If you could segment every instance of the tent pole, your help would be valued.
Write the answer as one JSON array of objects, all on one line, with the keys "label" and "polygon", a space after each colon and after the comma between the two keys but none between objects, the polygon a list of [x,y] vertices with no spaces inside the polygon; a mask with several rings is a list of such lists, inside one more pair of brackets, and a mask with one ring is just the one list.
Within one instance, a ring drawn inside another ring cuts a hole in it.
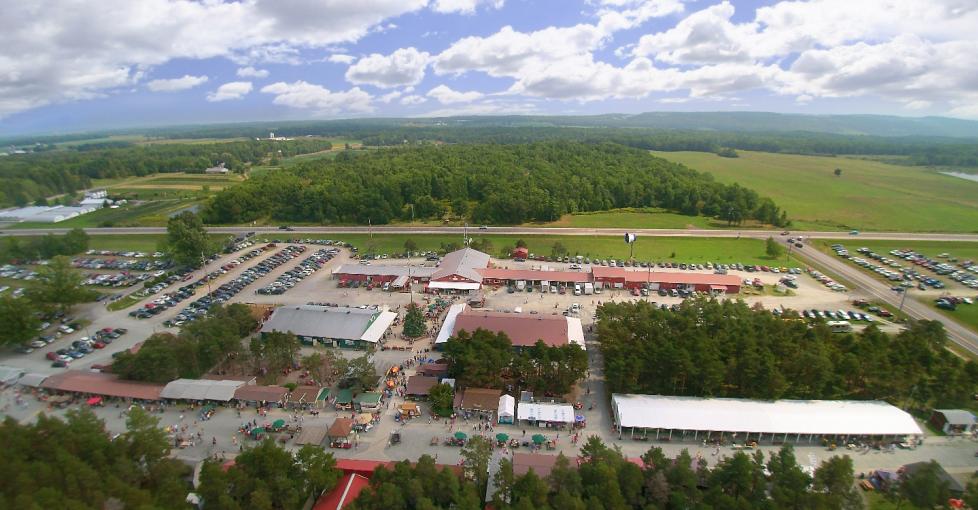
[{"label": "tent pole", "polygon": [[669,439],[671,442],[673,431],[673,429],[670,429],[669,432]]}]

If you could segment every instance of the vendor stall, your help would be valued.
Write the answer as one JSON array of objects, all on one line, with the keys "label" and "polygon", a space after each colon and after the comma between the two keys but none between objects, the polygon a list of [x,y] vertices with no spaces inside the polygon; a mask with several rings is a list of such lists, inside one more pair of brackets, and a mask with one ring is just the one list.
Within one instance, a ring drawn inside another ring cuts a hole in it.
[{"label": "vendor stall", "polygon": [[516,406],[514,397],[505,394],[500,396],[497,414],[497,421],[501,424],[514,424],[515,410]]},{"label": "vendor stall", "polygon": [[337,418],[330,427],[327,433],[331,448],[342,448],[347,449],[352,447],[352,436],[354,420],[347,418]]}]

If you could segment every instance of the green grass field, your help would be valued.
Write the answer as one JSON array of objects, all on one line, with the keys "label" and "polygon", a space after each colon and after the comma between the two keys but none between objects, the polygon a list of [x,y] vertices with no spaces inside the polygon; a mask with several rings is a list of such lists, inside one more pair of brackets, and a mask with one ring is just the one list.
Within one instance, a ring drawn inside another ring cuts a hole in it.
[{"label": "green grass field", "polygon": [[756,227],[758,225],[748,224],[737,226],[728,226],[725,222],[702,216],[688,216],[668,212],[661,209],[647,208],[645,209],[624,209],[601,212],[592,212],[569,214],[564,216],[556,222],[541,224],[531,224],[528,226],[596,228],[608,227],[631,228],[693,229],[731,229]]},{"label": "green grass field", "polygon": [[[635,259],[642,260],[706,263],[706,261],[724,263],[736,262],[769,265],[773,262],[765,255],[765,242],[753,239],[668,237],[640,238],[635,244]],[[554,242],[561,242],[571,255],[606,258],[627,259],[630,250],[620,237],[558,236],[535,235],[531,236],[475,235],[474,240],[486,238],[492,242],[491,256],[498,257],[504,247],[512,248],[518,239],[523,239],[532,254],[550,255]],[[301,238],[326,238],[345,241],[354,245],[363,253],[400,253],[404,251],[404,242],[411,238],[417,245],[419,250],[437,250],[450,243],[461,244],[461,235],[374,235],[372,242],[367,234],[333,234],[311,235],[301,234]],[[262,239],[283,239],[287,237],[283,234],[258,235]],[[778,264],[799,265],[793,261],[786,263],[784,258],[780,258]]]},{"label": "green grass field", "polygon": [[[741,184],[771,198],[788,213],[796,229],[820,229],[933,232],[978,232],[978,183],[943,175],[927,169],[887,164],[882,162],[855,158],[808,156],[739,151],[740,158],[723,158],[710,153],[690,152],[654,152],[656,156],[687,165],[694,169],[711,173],[720,182]],[[833,173],[837,167],[843,171],[838,178]]]}]

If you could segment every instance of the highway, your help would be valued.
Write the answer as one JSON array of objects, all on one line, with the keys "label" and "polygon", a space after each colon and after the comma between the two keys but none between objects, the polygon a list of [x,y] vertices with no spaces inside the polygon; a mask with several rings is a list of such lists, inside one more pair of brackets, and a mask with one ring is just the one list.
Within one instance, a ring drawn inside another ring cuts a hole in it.
[{"label": "highway", "polygon": [[[494,226],[484,230],[474,227],[467,228],[471,235],[551,235],[578,236],[618,236],[628,232],[643,237],[738,237],[764,239],[771,236],[782,240],[779,230],[644,229],[502,226]],[[465,227],[372,226],[297,226],[288,231],[275,227],[208,227],[209,232],[219,234],[240,234],[251,232],[268,235],[287,236],[300,236],[304,234],[363,234],[371,232],[377,234],[462,234]],[[871,297],[898,308],[902,296],[883,283],[844,261],[821,252],[814,248],[807,246],[794,252],[799,257],[835,275],[851,282]],[[874,232],[863,232],[856,236],[837,231],[790,231],[793,237],[802,236],[806,239],[861,239],[918,241],[925,240],[978,242],[978,234]],[[943,315],[935,309],[913,299],[906,299],[903,310],[913,318],[939,321],[943,323],[950,339],[968,351],[978,355],[978,334]],[[90,235],[133,235],[166,234],[164,227],[122,227],[118,228],[85,228]],[[45,228],[41,229],[7,229],[0,232],[0,236],[30,236],[66,233],[68,228]]]},{"label": "highway", "polygon": [[[770,236],[779,237],[780,231],[774,230],[653,229],[594,228],[558,227],[494,226],[484,230],[469,226],[468,231],[475,235],[565,235],[588,236],[617,236],[627,232],[650,237],[741,237],[765,239]],[[296,226],[292,232],[273,227],[232,226],[228,227],[210,227],[208,232],[220,234],[240,234],[248,232],[285,235],[345,233],[406,234],[463,234],[464,227],[410,226]],[[855,239],[961,241],[978,242],[978,234],[878,232],[864,232],[856,236],[849,236],[846,232],[834,231],[792,231],[792,236],[803,236],[807,239],[841,239],[849,237]],[[134,227],[102,228],[85,228],[90,235],[166,234],[165,227]],[[70,228],[39,228],[35,229],[3,229],[1,236],[30,236],[66,233]]]}]

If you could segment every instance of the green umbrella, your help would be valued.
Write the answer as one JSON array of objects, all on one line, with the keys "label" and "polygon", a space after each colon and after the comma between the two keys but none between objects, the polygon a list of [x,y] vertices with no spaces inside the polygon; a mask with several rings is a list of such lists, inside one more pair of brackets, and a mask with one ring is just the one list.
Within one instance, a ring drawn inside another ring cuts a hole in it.
[{"label": "green umbrella", "polygon": [[539,434],[536,434],[532,436],[532,441],[536,444],[541,444],[545,442],[547,438],[543,435]]},{"label": "green umbrella", "polygon": [[251,429],[251,435],[254,436],[258,436],[259,434],[263,434],[265,431],[265,429],[261,427],[258,427]]},{"label": "green umbrella", "polygon": [[284,419],[278,419],[272,423],[272,427],[275,428],[280,428],[284,427],[286,423]]},{"label": "green umbrella", "polygon": [[459,431],[454,434],[454,436],[456,439],[463,440],[467,438],[467,437],[466,433]]},{"label": "green umbrella", "polygon": [[496,434],[496,436],[497,441],[507,441],[509,438],[508,434],[504,433],[500,433]]}]

